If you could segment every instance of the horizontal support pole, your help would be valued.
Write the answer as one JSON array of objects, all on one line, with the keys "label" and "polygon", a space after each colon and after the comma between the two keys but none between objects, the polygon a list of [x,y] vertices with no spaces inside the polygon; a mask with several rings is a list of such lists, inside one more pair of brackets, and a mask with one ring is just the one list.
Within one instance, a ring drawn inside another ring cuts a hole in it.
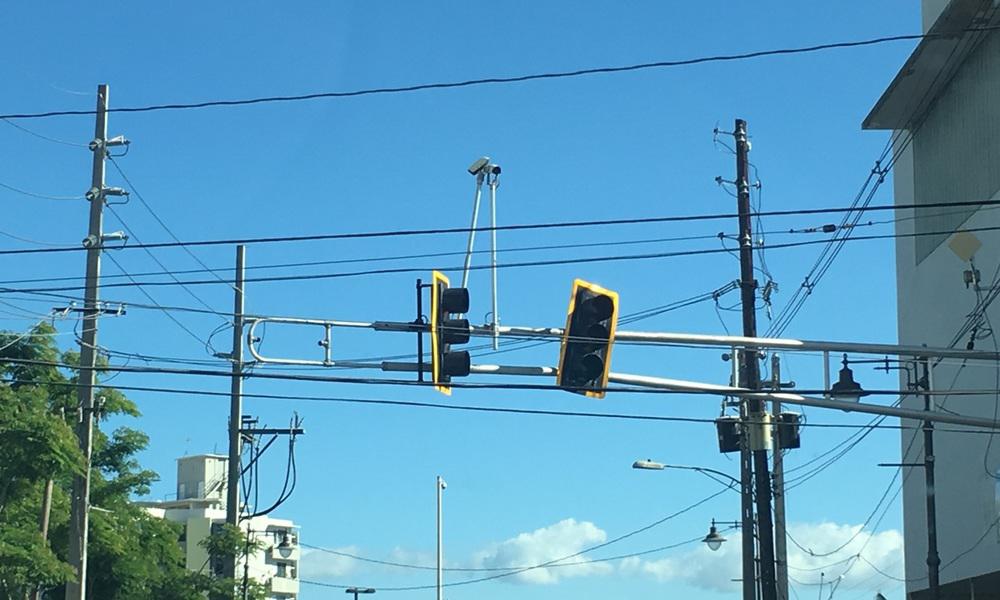
[{"label": "horizontal support pole", "polygon": [[[655,344],[675,344],[766,349],[774,350],[869,354],[908,357],[945,358],[996,362],[1000,360],[1000,352],[891,344],[791,339],[667,332],[650,332],[617,330],[614,336],[614,341]],[[413,333],[430,331],[430,325],[425,323],[386,321],[375,321],[371,322],[280,317],[253,316],[244,318],[251,328],[247,335],[251,353],[258,362],[275,364],[337,366],[329,361],[303,360],[262,357],[256,352],[253,331],[262,323],[317,326],[329,329],[334,327],[365,328],[380,331]],[[559,339],[565,334],[562,328],[507,326],[497,327],[478,325],[470,328],[471,335],[489,337],[519,337]]]},{"label": "horizontal support pole", "polygon": [[798,394],[758,392],[736,387],[656,377],[615,373],[611,373],[609,377],[610,382],[646,387],[703,393],[710,393],[762,400],[778,400],[783,403],[822,408],[838,409],[847,412],[857,412],[918,420],[992,429],[1000,429],[1000,422],[992,420],[937,412],[843,401],[824,398],[807,397]]}]

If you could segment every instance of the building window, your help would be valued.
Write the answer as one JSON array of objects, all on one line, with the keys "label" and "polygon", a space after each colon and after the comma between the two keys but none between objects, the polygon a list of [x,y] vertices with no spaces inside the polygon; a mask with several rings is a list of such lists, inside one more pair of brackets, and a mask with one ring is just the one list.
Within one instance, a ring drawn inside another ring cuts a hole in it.
[{"label": "building window", "polygon": [[276,574],[278,577],[287,578],[287,564],[282,562],[276,563]]}]

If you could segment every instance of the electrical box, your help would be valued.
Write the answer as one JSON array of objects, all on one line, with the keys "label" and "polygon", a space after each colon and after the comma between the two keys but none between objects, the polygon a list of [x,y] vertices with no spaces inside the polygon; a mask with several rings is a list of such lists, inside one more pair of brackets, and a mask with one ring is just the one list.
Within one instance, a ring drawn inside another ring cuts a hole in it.
[{"label": "electrical box", "polygon": [[737,416],[723,416],[716,419],[717,433],[720,452],[724,453],[740,451],[741,427],[740,418]]},{"label": "electrical box", "polygon": [[792,412],[782,412],[778,417],[776,424],[776,432],[778,439],[778,443],[781,449],[795,449],[800,447],[800,432],[801,414]]}]

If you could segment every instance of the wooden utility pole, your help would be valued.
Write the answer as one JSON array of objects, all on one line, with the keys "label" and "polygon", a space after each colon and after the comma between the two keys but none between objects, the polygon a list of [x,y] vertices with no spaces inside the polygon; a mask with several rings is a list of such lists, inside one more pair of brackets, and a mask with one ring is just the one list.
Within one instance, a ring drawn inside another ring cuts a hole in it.
[{"label": "wooden utility pole", "polygon": [[[751,432],[743,438],[749,439],[756,497],[757,540],[759,547],[759,568],[763,600],[777,600],[775,586],[774,544],[771,510],[771,485],[767,452],[764,404],[760,398],[743,400],[744,410],[743,430]],[[736,144],[737,176],[736,180],[739,223],[739,255],[741,271],[740,284],[744,337],[756,337],[756,281],[754,277],[753,257],[754,245],[751,216],[747,124],[743,119],[736,119],[734,134]],[[741,387],[756,391],[760,389],[759,351],[755,348],[746,348],[740,355]],[[743,531],[744,536],[753,535],[752,531]]]}]

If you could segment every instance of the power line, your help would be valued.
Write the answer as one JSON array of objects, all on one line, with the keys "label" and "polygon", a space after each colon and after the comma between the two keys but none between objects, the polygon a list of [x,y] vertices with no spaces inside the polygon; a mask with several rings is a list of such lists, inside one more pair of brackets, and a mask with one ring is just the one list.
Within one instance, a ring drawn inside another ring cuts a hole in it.
[{"label": "power line", "polygon": [[[459,81],[428,83],[401,86],[370,88],[347,91],[334,91],[295,95],[279,95],[244,99],[216,100],[188,103],[169,103],[141,106],[109,108],[107,112],[126,113],[139,113],[172,110],[185,110],[215,107],[224,107],[370,96],[502,84],[520,83],[529,81],[563,79],[594,75],[641,71],[653,69],[670,68],[710,63],[737,61],[766,57],[811,53],[829,50],[863,47],[903,41],[912,41],[943,37],[951,37],[965,32],[988,31],[999,28],[991,26],[962,29],[945,33],[906,34],[821,44],[699,57],[687,59],[658,61],[619,66],[611,66],[503,77],[478,78]],[[96,114],[91,110],[60,110],[34,113],[13,113],[0,115],[0,119],[36,119],[63,116],[79,116]]]},{"label": "power line", "polygon": [[88,148],[88,144],[67,141],[51,137],[44,135],[22,126],[7,119],[0,119],[1,120],[11,126],[23,132],[40,139],[59,144],[69,146],[83,148]]},{"label": "power line", "polygon": [[38,193],[26,190],[1,182],[0,183],[0,187],[19,194],[34,198],[40,199],[64,201],[65,200],[83,200],[84,196],[80,195],[70,196],[58,196]]},{"label": "power line", "polygon": [[[542,568],[552,567],[567,560],[614,544],[649,530],[690,511],[729,491],[729,486],[648,525],[571,554],[539,564],[474,579],[444,584],[444,587],[454,587],[495,580]],[[436,588],[435,584],[430,586],[378,587],[379,591],[411,591]],[[685,541],[679,544],[681,545],[698,541],[702,538],[700,537]],[[322,586],[343,587],[335,585],[317,582],[310,582]]]},{"label": "power line", "polygon": [[[242,377],[274,380],[394,386],[422,388],[429,388],[434,386],[433,382],[402,379],[327,376],[286,373],[270,373],[248,372]],[[130,373],[217,377],[231,377],[231,372],[207,369],[180,369],[164,367],[124,366],[109,365],[101,367],[100,371]],[[481,389],[494,390],[567,391],[568,388],[549,384],[452,382],[451,387],[472,390]],[[720,390],[711,387],[676,390],[671,389],[615,386],[603,389],[608,392],[654,395],[720,395]],[[76,365],[57,361],[11,358],[4,358],[1,362],[71,369],[77,369]],[[965,395],[970,396],[993,395],[995,390],[966,390],[958,392],[949,392],[950,395]],[[882,395],[897,395],[899,390],[866,390],[866,394],[875,396]],[[827,390],[800,390],[804,394],[827,394]],[[869,425],[844,425],[844,427],[872,427]],[[697,422],[715,422],[714,420],[698,419]],[[679,417],[674,420],[685,420]]]},{"label": "power line", "polygon": [[[730,252],[725,248],[707,248],[703,249],[664,252],[527,261],[499,264],[495,267],[503,269],[541,267],[574,264],[584,264],[672,258],[708,255]],[[333,273],[261,276],[245,278],[246,283],[259,283],[334,279],[378,275],[419,273],[429,271],[432,267],[400,267]],[[215,279],[202,279],[182,281],[162,281],[119,283],[104,284],[102,288],[132,287],[139,285],[153,287],[180,285],[204,285],[221,283]],[[844,240],[854,242],[919,237],[955,233],[954,229],[946,231],[918,232],[857,236]],[[84,286],[51,286],[25,289],[3,288],[0,292],[30,293],[39,292],[80,291]],[[795,248],[830,243],[825,240],[807,240],[807,241],[776,244],[769,246],[770,250]],[[961,229],[966,232],[979,232],[1000,230],[1000,226],[982,227]],[[471,270],[492,269],[492,265],[472,265]],[[439,270],[460,270],[461,266],[451,266]],[[156,243],[142,246],[145,248],[157,247]]]},{"label": "power line", "polygon": [[[190,288],[177,278],[175,274],[163,264],[149,248],[142,248],[145,252],[160,268],[163,274],[168,276],[188,294],[196,301],[210,311],[214,309],[198,295],[193,292]],[[135,233],[118,213],[110,204],[106,204],[106,207],[125,229],[131,237],[135,239],[141,244],[141,241]],[[132,283],[140,286],[147,285],[145,282],[139,284],[133,275],[125,271],[118,262],[112,259],[122,272],[122,275],[128,278]],[[156,303],[148,294],[146,294],[150,301]],[[111,258],[110,254],[107,255]]]},{"label": "power line", "polygon": [[[167,225],[161,217],[157,214],[118,164],[114,157],[109,155],[108,158],[116,170],[139,200],[143,206],[162,228],[175,242],[179,243],[186,253],[208,272],[212,274],[222,282],[235,289],[232,283],[221,278],[214,270],[210,268],[181,241]],[[114,216],[118,217],[117,212]],[[150,257],[154,256],[150,253]]]},{"label": "power line", "polygon": [[[470,232],[511,231],[623,225],[651,224],[673,222],[686,222],[736,219],[736,213],[715,213],[711,214],[679,215],[576,221],[567,221],[496,226],[391,230],[326,234],[219,239],[173,242],[163,242],[127,245],[120,249],[189,247],[204,246],[322,241],[450,234],[466,234]],[[893,211],[914,208],[932,208],[970,206],[980,207],[1000,205],[1000,200],[926,203],[922,204],[894,204],[867,206],[864,212]],[[779,210],[751,213],[755,217],[773,217],[821,214],[850,213],[858,211],[857,207],[828,207],[826,208]],[[58,248],[29,248],[0,250],[0,255],[86,251],[84,247],[69,246]]]},{"label": "power line", "polygon": [[[277,263],[245,266],[245,270],[266,270],[346,264],[369,263],[461,256],[465,255],[465,251],[453,251],[384,256],[377,256],[341,259]],[[537,251],[622,246],[711,239],[717,239],[717,234],[637,239],[625,239],[606,242],[586,242],[566,244],[555,244],[517,247],[496,249],[496,253],[501,254]],[[58,276],[0,281],[0,285],[80,280],[81,276]],[[191,274],[227,272],[235,271],[233,267],[222,267],[212,268],[206,267],[202,269],[187,269],[171,270],[175,274]],[[131,274],[138,277],[163,275],[163,272],[143,272]],[[8,236],[26,242],[52,246],[58,244],[45,244],[32,240]],[[474,250],[472,254],[488,254],[492,250]],[[121,275],[103,275],[102,279],[121,277]],[[9,235],[1,231],[0,235]]]},{"label": "power line", "polygon": [[[816,286],[833,264],[861,217],[863,210],[867,208],[898,159],[912,142],[916,133],[924,123],[920,121],[913,126],[908,126],[896,131],[890,138],[851,206],[857,206],[870,183],[874,180],[874,185],[865,197],[860,209],[852,218],[851,213],[846,214],[830,245],[824,249],[789,302],[783,307],[777,318],[768,329],[765,336],[779,337],[799,312]],[[948,72],[946,79],[952,77],[955,71],[947,72],[951,66],[952,60],[959,50],[957,43],[937,72],[933,80],[909,116],[908,123],[912,123],[926,108],[925,103],[932,100],[931,93],[936,83]],[[972,45],[978,43],[983,33],[968,41]],[[891,158],[886,166],[882,169],[881,164],[891,153]],[[844,228],[850,221],[850,227]]]},{"label": "power line", "polygon": [[[465,256],[465,251],[451,251],[339,259],[275,263],[245,266],[246,270],[265,270],[349,264],[415,260],[414,259]],[[637,239],[622,239],[605,242],[586,242],[527,246],[496,249],[496,253],[500,254],[552,250],[622,246],[698,240],[717,239],[720,234],[705,234],[701,235],[679,236]],[[82,280],[83,276],[72,275],[5,280],[0,281],[0,285],[7,285]],[[173,275],[233,272],[233,267],[209,267],[196,258],[204,268],[198,269],[171,269]],[[821,225],[807,228],[762,232],[768,235],[780,235],[826,233]],[[851,228],[871,227],[913,220],[918,217],[909,216],[855,224]],[[37,245],[57,247],[66,245],[39,241],[20,237],[0,230],[0,235]],[[146,272],[132,272],[132,277],[147,277],[164,275],[163,271],[150,271]],[[954,211],[927,215],[938,217],[964,213],[967,211]],[[121,278],[125,275],[102,275],[102,280]],[[472,254],[488,254],[492,250],[474,250]],[[983,211],[999,210],[1000,206],[982,208]]]},{"label": "power line", "polygon": [[187,334],[197,341],[208,347],[207,342],[185,325],[171,313],[159,306],[154,297],[145,289],[145,285],[134,280],[119,262],[114,258],[113,254],[105,253],[105,256],[114,263],[119,270],[129,278],[131,282],[153,305],[158,307],[165,316],[166,316]]}]

